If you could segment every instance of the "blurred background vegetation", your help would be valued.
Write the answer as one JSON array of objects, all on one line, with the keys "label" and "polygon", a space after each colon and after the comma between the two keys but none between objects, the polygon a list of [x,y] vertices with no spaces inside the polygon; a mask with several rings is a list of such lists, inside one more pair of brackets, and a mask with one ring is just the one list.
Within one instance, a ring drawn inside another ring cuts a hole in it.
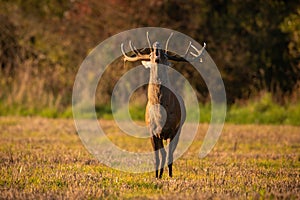
[{"label": "blurred background vegetation", "polygon": [[[266,0],[248,0],[244,1],[230,0],[189,0],[185,1],[177,0],[137,0],[133,1],[111,0],[0,0],[0,115],[40,115],[46,117],[72,117],[71,100],[73,83],[78,68],[91,49],[107,38],[122,31],[133,28],[150,26],[170,28],[188,35],[201,43],[205,41],[208,45],[207,50],[216,63],[220,70],[225,84],[229,108],[227,121],[235,123],[282,123],[300,125],[300,1]],[[97,108],[100,117],[110,117],[109,100],[115,81],[133,65],[127,63],[125,69],[121,58],[113,62],[114,68],[107,71],[102,84],[97,93]],[[178,64],[173,66],[189,79],[196,92],[201,103],[200,108],[203,113],[202,121],[209,121],[209,93],[199,74],[191,68]],[[143,105],[145,101],[145,95],[136,95],[131,110],[138,120],[143,118]],[[145,94],[146,86],[137,91],[138,94]]]}]

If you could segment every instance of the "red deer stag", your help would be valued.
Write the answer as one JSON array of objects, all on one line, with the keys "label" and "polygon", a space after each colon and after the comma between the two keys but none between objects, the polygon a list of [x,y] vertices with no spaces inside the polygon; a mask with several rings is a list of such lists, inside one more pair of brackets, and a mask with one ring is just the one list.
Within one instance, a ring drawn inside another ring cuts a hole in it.
[{"label": "red deer stag", "polygon": [[[189,62],[202,61],[201,56],[206,45],[204,44],[203,48],[199,50],[190,43],[184,55],[183,56],[171,55],[168,51],[168,43],[173,34],[172,32],[168,39],[164,51],[160,46],[159,42],[155,42],[152,47],[150,41],[148,31],[147,33],[147,39],[150,51],[148,54],[142,54],[143,50],[139,50],[129,41],[130,50],[136,54],[131,57],[125,54],[123,42],[121,45],[121,50],[124,56],[124,61],[128,61],[133,62],[141,60],[143,65],[147,68],[150,68],[150,78],[148,86],[148,100],[146,108],[145,119],[146,123],[151,135],[151,141],[155,155],[155,162],[156,178],[161,178],[163,174],[166,158],[166,151],[163,144],[163,140],[167,140],[169,145],[168,152],[168,162],[169,176],[172,177],[172,172],[173,154],[177,145],[181,129],[186,117],[186,113],[184,103],[182,98],[172,90],[169,81],[166,66],[170,66],[168,60],[176,61]],[[191,46],[197,53],[190,52],[194,59],[188,59],[187,56]],[[161,161],[160,163],[159,152],[161,153]]]}]

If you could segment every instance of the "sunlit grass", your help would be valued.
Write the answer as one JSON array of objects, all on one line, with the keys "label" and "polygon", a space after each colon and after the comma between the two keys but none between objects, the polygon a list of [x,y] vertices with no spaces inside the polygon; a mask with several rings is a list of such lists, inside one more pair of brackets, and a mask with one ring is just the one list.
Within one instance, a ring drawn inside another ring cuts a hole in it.
[{"label": "sunlit grass", "polygon": [[[300,142],[300,127],[287,126],[225,125],[224,131],[214,149],[205,159],[199,159],[198,154],[203,137],[209,124],[202,124],[194,142],[186,153],[174,163],[174,177],[169,179],[166,172],[162,180],[155,180],[153,172],[137,174],[118,171],[105,166],[98,162],[83,146],[74,128],[73,121],[60,119],[1,117],[0,122],[0,198],[17,199],[56,198],[68,198],[72,199],[85,198],[105,198],[112,199],[137,198],[141,199],[150,198],[196,199],[203,198],[240,198],[244,199],[261,198],[275,198],[298,199],[300,194],[299,188],[300,162],[299,146]],[[122,134],[113,122],[101,120],[101,124],[108,132],[108,136],[114,143],[123,148],[130,144],[129,150],[138,151],[146,145],[151,149],[150,142],[143,144],[139,144],[138,140],[131,140],[128,136],[122,144]]]}]

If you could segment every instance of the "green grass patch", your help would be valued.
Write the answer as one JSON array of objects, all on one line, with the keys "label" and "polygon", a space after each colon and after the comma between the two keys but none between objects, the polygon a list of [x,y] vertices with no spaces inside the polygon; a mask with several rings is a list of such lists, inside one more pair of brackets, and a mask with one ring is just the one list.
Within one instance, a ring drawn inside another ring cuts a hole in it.
[{"label": "green grass patch", "polygon": [[272,99],[272,95],[267,93],[258,100],[254,101],[250,100],[244,105],[232,105],[229,109],[226,121],[231,123],[240,124],[283,124],[296,125],[300,125],[300,103],[296,104],[280,105],[275,103]]},{"label": "green grass patch", "polygon": [[[227,107],[226,122],[237,124],[283,124],[300,126],[300,102],[291,104],[281,105],[274,102],[271,95],[267,93],[257,100],[250,100],[244,104],[234,104]],[[42,107],[43,108],[35,107],[29,107],[17,104],[12,104],[12,105],[0,102],[0,116],[40,116],[48,118],[73,118],[72,106],[63,109]],[[141,105],[137,103],[130,103],[128,108],[120,108],[113,114],[110,105],[96,105],[95,109],[97,118],[111,120],[115,117],[119,119],[128,119],[129,116],[134,120],[143,121],[145,114],[145,105]],[[187,122],[193,122],[198,120],[202,123],[207,123],[211,122],[211,103],[204,104],[200,103],[198,108],[187,106]],[[92,118],[94,110],[87,110],[84,108],[80,108],[81,112],[80,116],[86,118]],[[223,110],[216,108],[216,115],[218,115],[218,110]]]}]

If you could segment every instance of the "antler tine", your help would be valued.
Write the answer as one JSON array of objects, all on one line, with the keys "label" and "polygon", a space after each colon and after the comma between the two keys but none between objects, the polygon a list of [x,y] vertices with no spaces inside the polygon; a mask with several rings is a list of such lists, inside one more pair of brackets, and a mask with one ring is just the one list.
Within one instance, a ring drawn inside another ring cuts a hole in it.
[{"label": "antler tine", "polygon": [[190,52],[191,55],[195,57],[194,59],[193,57],[193,60],[200,59],[200,62],[202,62],[202,58],[199,57],[202,56],[204,50],[206,46],[206,44],[204,41],[203,48],[202,46],[201,50],[199,50],[193,45],[190,46],[198,53],[196,54],[192,52]]},{"label": "antler tine", "polygon": [[135,52],[137,55],[140,55],[140,53],[134,45],[132,45],[132,41],[130,39],[129,44],[131,51]]},{"label": "antler tine", "polygon": [[184,55],[183,54],[184,59],[187,55],[192,44],[192,42],[190,41],[187,49]]},{"label": "antler tine", "polygon": [[123,56],[127,57],[127,56],[124,50],[124,45],[125,44],[121,43],[121,51],[123,55]]},{"label": "antler tine", "polygon": [[166,54],[168,51],[168,45],[170,40],[173,35],[173,33],[172,31],[166,42],[165,51]]},{"label": "antler tine", "polygon": [[206,45],[205,41],[204,44],[202,48],[200,49],[202,50],[199,50],[193,45],[190,46],[198,53],[196,54],[192,52],[189,53],[195,57],[197,57],[201,56],[206,46]]},{"label": "antler tine", "polygon": [[147,41],[151,52],[152,52],[152,48],[151,43],[149,36],[149,32],[147,31],[146,33],[147,37]]},{"label": "antler tine", "polygon": [[[190,42],[188,47],[184,55],[182,56],[174,56],[168,55],[166,52],[165,54],[169,60],[177,61],[188,62],[195,62],[198,58],[200,62],[202,62],[202,58],[201,57],[203,54],[203,52],[206,46],[206,44],[205,42],[201,50],[198,50],[195,46],[190,43],[192,42]],[[195,57],[196,58],[189,59],[188,60],[187,55],[189,51],[190,47],[191,47],[198,53],[196,54],[192,52],[190,52],[191,55]]]}]

